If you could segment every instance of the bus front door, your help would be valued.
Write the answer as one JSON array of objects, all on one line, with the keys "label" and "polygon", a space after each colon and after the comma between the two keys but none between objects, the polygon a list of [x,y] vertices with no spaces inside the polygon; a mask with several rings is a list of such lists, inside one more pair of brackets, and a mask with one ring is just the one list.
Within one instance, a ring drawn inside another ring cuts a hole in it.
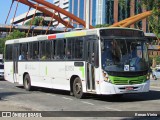
[{"label": "bus front door", "polygon": [[95,92],[96,87],[95,84],[95,63],[94,65],[95,61],[96,49],[96,41],[94,40],[89,40],[91,41],[87,41],[86,44],[87,53],[86,56],[86,62],[87,60],[86,65],[86,73],[87,87],[87,91],[94,92]]},{"label": "bus front door", "polygon": [[13,80],[14,82],[18,82],[18,56],[19,58],[18,53],[19,49],[18,45],[15,44],[13,50],[13,54],[14,52],[13,57]]}]

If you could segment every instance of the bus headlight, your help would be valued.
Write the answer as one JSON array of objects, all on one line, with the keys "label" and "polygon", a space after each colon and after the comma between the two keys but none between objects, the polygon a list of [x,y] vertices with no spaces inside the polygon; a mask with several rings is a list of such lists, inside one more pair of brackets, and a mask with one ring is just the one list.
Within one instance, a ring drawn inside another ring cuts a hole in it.
[{"label": "bus headlight", "polygon": [[110,82],[110,80],[108,74],[104,71],[103,70],[103,75],[105,83],[106,82]]}]

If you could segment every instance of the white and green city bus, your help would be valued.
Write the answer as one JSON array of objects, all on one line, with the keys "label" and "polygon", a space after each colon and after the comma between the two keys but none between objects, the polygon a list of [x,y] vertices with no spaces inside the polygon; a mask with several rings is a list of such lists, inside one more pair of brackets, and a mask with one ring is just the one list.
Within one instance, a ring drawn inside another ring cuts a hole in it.
[{"label": "white and green city bus", "polygon": [[41,87],[57,89],[70,91],[75,97],[80,98],[86,93],[89,93],[105,95],[121,95],[127,93],[134,93],[145,92],[149,91],[149,87],[150,83],[148,76],[149,65],[148,64],[147,42],[146,40],[143,31],[135,29],[125,28],[98,28],[100,29],[95,29],[76,31],[61,33],[54,34],[50,35],[44,35],[33,37],[10,40],[6,41],[5,54],[5,79],[11,82],[16,83],[23,85],[26,90],[30,90],[32,86],[36,86]]}]

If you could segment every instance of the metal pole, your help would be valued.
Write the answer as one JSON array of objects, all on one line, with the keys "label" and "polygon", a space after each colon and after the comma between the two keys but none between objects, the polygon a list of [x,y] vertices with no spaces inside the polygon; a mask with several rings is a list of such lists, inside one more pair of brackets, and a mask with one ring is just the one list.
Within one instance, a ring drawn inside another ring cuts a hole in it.
[{"label": "metal pole", "polygon": [[86,29],[89,29],[90,17],[90,10],[89,12],[90,8],[90,0],[86,0]]}]

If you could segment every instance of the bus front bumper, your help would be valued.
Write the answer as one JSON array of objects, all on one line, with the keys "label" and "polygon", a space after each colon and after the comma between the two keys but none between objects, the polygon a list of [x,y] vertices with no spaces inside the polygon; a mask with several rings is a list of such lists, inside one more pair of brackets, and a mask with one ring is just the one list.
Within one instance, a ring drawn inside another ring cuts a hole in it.
[{"label": "bus front bumper", "polygon": [[136,93],[147,92],[149,91],[150,81],[151,80],[147,80],[146,82],[141,84],[127,85],[116,85],[109,83],[103,82],[102,85],[101,94],[119,94],[132,93]]}]

